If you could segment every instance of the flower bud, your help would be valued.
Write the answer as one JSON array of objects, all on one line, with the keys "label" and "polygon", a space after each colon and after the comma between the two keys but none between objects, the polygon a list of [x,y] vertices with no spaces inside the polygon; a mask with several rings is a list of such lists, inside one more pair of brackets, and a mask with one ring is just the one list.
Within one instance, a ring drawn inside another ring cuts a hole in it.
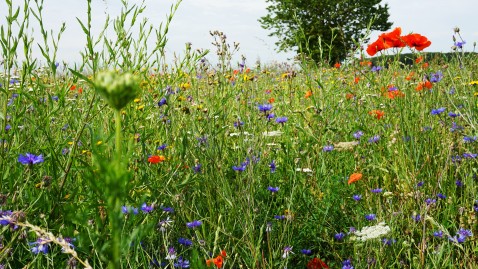
[{"label": "flower bud", "polygon": [[138,95],[140,91],[140,84],[138,78],[134,75],[130,73],[120,73],[111,70],[103,71],[97,74],[94,82],[95,84],[95,88],[99,94],[103,96],[107,103],[113,108],[117,110],[121,110],[124,107]]}]

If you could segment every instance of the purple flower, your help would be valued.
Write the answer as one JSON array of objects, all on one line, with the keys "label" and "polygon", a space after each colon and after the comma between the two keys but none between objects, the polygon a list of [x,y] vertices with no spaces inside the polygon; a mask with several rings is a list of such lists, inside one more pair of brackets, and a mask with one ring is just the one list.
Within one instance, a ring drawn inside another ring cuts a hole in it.
[{"label": "purple flower", "polygon": [[463,158],[469,159],[473,159],[477,157],[478,155],[478,154],[468,153],[464,153],[463,156]]},{"label": "purple flower", "polygon": [[383,69],[381,68],[383,67],[377,66],[373,66],[371,69],[372,72],[378,72]]},{"label": "purple flower", "polygon": [[416,222],[419,222],[421,219],[421,215],[419,214],[415,214],[410,217]]},{"label": "purple flower", "polygon": [[197,164],[193,167],[193,171],[196,173],[201,173],[201,169],[202,165],[198,163],[199,164]]},{"label": "purple flower", "polygon": [[443,73],[440,71],[435,72],[437,73],[432,73],[430,76],[430,77],[429,81],[433,83],[436,83],[442,80],[443,77]]},{"label": "purple flower", "polygon": [[375,188],[377,189],[372,189],[371,192],[374,193],[381,193],[382,191],[382,189],[380,188]]},{"label": "purple flower", "polygon": [[262,104],[258,105],[258,107],[259,111],[264,112],[270,111],[272,108],[272,104]]},{"label": "purple flower", "polygon": [[442,238],[443,236],[443,231],[440,230],[438,231],[433,232],[433,236],[438,238]]},{"label": "purple flower", "polygon": [[166,149],[167,148],[167,144],[163,144],[159,146],[158,145],[157,150],[161,150],[161,151]]},{"label": "purple flower", "polygon": [[195,221],[189,222],[187,223],[186,226],[191,229],[198,227],[203,224],[202,223],[202,222],[198,220],[193,220]]},{"label": "purple flower", "polygon": [[42,154],[38,155],[38,156],[33,154],[27,153],[24,155],[20,154],[17,161],[25,165],[31,165],[39,163],[42,163],[44,160]]},{"label": "purple flower", "polygon": [[288,121],[288,118],[286,117],[277,117],[275,121],[277,122],[275,123],[282,124],[283,124]]},{"label": "purple flower", "polygon": [[236,171],[240,172],[245,171],[245,170],[247,166],[243,164],[239,165],[241,166],[234,166],[231,168],[235,171]]},{"label": "purple flower", "polygon": [[334,148],[334,146],[332,145],[327,145],[323,147],[323,152],[329,152],[333,150]]},{"label": "purple flower", "polygon": [[424,181],[421,181],[417,183],[417,187],[422,187],[424,185]]},{"label": "purple flower", "polygon": [[358,202],[359,201],[362,199],[362,195],[353,195],[353,199]]},{"label": "purple flower", "polygon": [[274,118],[275,118],[275,114],[273,113],[269,113],[271,114],[268,114],[266,118],[268,119],[266,120],[270,120],[269,121]]},{"label": "purple flower", "polygon": [[363,132],[359,130],[360,131],[355,132],[353,135],[354,138],[358,140],[359,139],[363,136],[364,133]]},{"label": "purple flower", "polygon": [[457,187],[463,187],[463,182],[460,180],[456,180],[455,184],[456,184]]},{"label": "purple flower", "polygon": [[367,214],[366,216],[365,214],[365,219],[368,221],[372,221],[376,219],[376,214]]},{"label": "purple flower", "polygon": [[31,248],[32,253],[37,254],[41,253],[46,254],[48,253],[49,249],[49,244],[50,240],[49,239],[39,238],[37,241],[30,243],[29,244],[34,247]]},{"label": "purple flower", "polygon": [[477,139],[477,137],[476,136],[472,137],[468,136],[464,136],[463,139],[464,142],[467,143],[475,142]]},{"label": "purple flower", "polygon": [[344,239],[345,235],[343,232],[342,232],[335,234],[334,237],[337,241],[340,241]]},{"label": "purple flower", "polygon": [[396,241],[395,239],[391,239],[383,238],[382,240],[383,244],[389,246],[396,242]]},{"label": "purple flower", "polygon": [[148,206],[146,203],[144,203],[142,204],[140,209],[141,209],[143,213],[149,213],[154,209],[153,205]]},{"label": "purple flower", "polygon": [[276,165],[274,160],[273,159],[269,165],[270,169],[270,172],[273,173],[276,171]]},{"label": "purple flower", "polygon": [[449,112],[448,115],[449,116],[453,118],[460,116],[460,114],[459,113]]},{"label": "purple flower", "polygon": [[456,41],[454,45],[458,48],[462,49],[464,44],[466,44],[466,41]]},{"label": "purple flower", "polygon": [[283,253],[282,258],[284,258],[284,259],[288,257],[290,254],[291,252],[293,255],[292,248],[291,246],[287,246],[283,249]]},{"label": "purple flower", "polygon": [[443,107],[436,109],[432,109],[431,114],[434,115],[438,115],[444,112],[446,109],[445,107]]},{"label": "purple flower", "polygon": [[437,197],[441,199],[446,199],[446,195],[442,194],[443,193],[439,193],[438,192]]},{"label": "purple flower", "polygon": [[129,212],[129,210],[127,206],[122,206],[122,213],[124,214],[128,214]]},{"label": "purple flower", "polygon": [[380,141],[380,136],[378,135],[376,135],[374,136],[367,141],[370,143],[378,143],[379,139]]},{"label": "purple flower", "polygon": [[427,205],[431,205],[436,203],[436,199],[429,198],[428,197],[425,201]]},{"label": "purple flower", "polygon": [[348,260],[344,260],[342,263],[343,267],[342,265],[342,269],[354,269],[354,267],[351,262],[351,261],[347,259]]},{"label": "purple flower", "polygon": [[286,219],[286,216],[284,215],[275,215],[274,218],[278,220],[281,220]]},{"label": "purple flower", "polygon": [[188,268],[190,267],[190,263],[189,260],[184,259],[181,257],[180,256],[178,260],[175,264],[174,262],[174,267],[177,268]]},{"label": "purple flower", "polygon": [[275,193],[279,191],[279,187],[276,187],[268,186],[267,189],[268,190],[273,193]]},{"label": "purple flower", "polygon": [[164,96],[163,99],[162,97],[158,103],[159,108],[160,107],[167,104],[167,100]]},{"label": "purple flower", "polygon": [[169,247],[168,249],[168,253],[166,257],[164,258],[167,260],[172,260],[176,259],[176,254],[177,256],[176,249],[175,251],[174,247]]},{"label": "purple flower", "polygon": [[301,253],[308,256],[312,255],[312,250],[308,249],[303,249],[302,248]]},{"label": "purple flower", "polygon": [[193,245],[193,242],[191,240],[184,238],[183,239],[182,237],[178,239],[178,243],[184,246],[188,247]]},{"label": "purple flower", "polygon": [[162,212],[170,213],[174,213],[174,209],[171,207],[167,207],[161,206],[160,208],[164,211]]}]

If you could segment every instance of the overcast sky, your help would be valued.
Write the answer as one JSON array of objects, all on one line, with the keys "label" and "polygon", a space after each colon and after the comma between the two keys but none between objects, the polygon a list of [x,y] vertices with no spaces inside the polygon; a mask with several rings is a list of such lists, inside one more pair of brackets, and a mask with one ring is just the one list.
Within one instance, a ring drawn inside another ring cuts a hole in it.
[{"label": "overcast sky", "polygon": [[[230,43],[240,42],[240,50],[237,56],[245,55],[250,66],[258,59],[267,63],[275,61],[282,62],[292,57],[294,53],[279,53],[275,51],[275,43],[278,39],[268,36],[268,31],[261,28],[258,19],[266,14],[267,3],[263,0],[183,0],[170,26],[168,37],[169,41],[166,47],[168,57],[172,58],[172,52],[182,53],[185,42],[191,42],[193,49],[199,48],[214,49],[211,43],[213,39],[209,34],[209,30],[219,30],[225,33]],[[401,26],[403,33],[415,32],[426,36],[432,41],[432,45],[424,51],[449,52],[452,45],[453,28],[459,27],[463,38],[466,42],[465,49],[471,51],[473,47],[473,42],[478,41],[478,0],[385,0],[389,5],[390,19],[393,23],[393,27]],[[80,59],[79,52],[84,46],[86,40],[75,17],[86,20],[86,0],[44,0],[44,23],[46,28],[58,33],[62,22],[66,23],[66,30],[60,42],[58,60],[73,61]],[[121,5],[120,0],[93,0],[93,19],[94,31],[98,32],[103,24],[105,17],[105,8],[112,17],[118,15]],[[147,7],[143,16],[148,18],[153,25],[159,25],[165,18],[175,0],[145,0]],[[0,1],[1,24],[5,23],[5,1]],[[34,35],[39,43],[38,27],[34,26],[35,31]],[[129,3],[140,3],[140,0],[130,0]],[[371,37],[375,39],[379,33],[373,33]],[[14,0],[13,3],[20,3],[24,1]],[[212,59],[216,56],[212,54],[208,57]]]}]

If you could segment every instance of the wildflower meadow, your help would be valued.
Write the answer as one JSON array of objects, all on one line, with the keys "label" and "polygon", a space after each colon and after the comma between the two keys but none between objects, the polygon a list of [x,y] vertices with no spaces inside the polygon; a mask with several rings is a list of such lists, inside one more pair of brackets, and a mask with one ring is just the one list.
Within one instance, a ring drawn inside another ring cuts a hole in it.
[{"label": "wildflower meadow", "polygon": [[[265,63],[249,61],[246,55],[235,61],[240,52],[239,43],[229,41],[224,32],[211,31],[212,51],[187,44],[172,62],[166,59],[164,52],[169,26],[180,3],[171,6],[170,14],[160,26],[149,25],[141,16],[145,6],[124,2],[120,16],[105,19],[104,30],[98,35],[93,35],[91,1],[78,21],[86,38],[81,62],[69,63],[57,58],[65,25],[60,29],[46,29],[42,23],[43,1],[24,0],[25,9],[7,0],[8,17],[1,21],[0,41],[2,52],[0,71],[0,268],[415,268],[478,268],[477,224],[478,204],[478,58],[474,51],[475,47],[458,28],[450,32],[452,51],[446,55],[426,53],[431,41],[424,34],[397,27],[368,42],[360,41],[347,59],[340,63],[314,62],[299,54],[293,63]],[[30,34],[33,27],[42,34],[42,39],[34,41]],[[32,55],[34,45],[39,47],[42,55]]]}]

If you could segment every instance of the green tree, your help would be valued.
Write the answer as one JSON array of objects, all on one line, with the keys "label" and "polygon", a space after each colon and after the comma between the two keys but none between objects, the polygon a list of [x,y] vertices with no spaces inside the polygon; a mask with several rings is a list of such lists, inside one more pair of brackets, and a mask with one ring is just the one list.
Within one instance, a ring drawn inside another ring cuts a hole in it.
[{"label": "green tree", "polygon": [[268,36],[276,36],[280,39],[276,43],[279,51],[286,51],[295,50],[299,53],[303,53],[314,60],[325,60],[332,64],[345,58],[348,51],[354,47],[354,40],[363,39],[367,29],[383,31],[389,30],[392,24],[389,20],[388,4],[380,4],[381,0],[265,0],[270,5],[267,7],[268,15],[261,17],[259,21],[264,29],[273,30]]}]

